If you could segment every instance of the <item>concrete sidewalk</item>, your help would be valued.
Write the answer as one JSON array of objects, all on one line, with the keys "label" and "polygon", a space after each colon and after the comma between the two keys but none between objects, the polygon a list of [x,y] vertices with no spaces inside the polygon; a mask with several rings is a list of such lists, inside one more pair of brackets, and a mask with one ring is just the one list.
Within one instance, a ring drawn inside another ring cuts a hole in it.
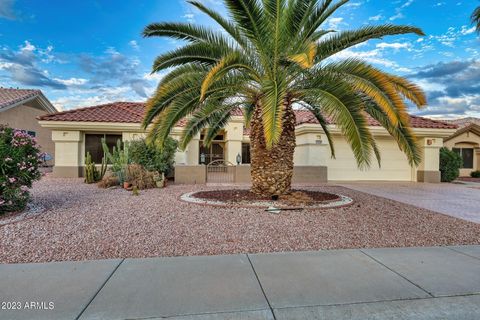
[{"label": "concrete sidewalk", "polygon": [[425,319],[480,319],[480,245],[452,247],[373,249],[215,256],[110,260],[32,264],[0,264],[0,319],[175,319],[179,320],[236,319]]}]

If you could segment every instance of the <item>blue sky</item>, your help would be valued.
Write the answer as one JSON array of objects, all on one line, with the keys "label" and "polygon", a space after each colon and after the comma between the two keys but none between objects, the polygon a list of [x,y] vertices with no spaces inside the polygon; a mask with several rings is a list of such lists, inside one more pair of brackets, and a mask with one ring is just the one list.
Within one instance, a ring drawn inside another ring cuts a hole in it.
[{"label": "blue sky", "polygon": [[[143,27],[149,23],[159,21],[179,21],[199,23],[216,27],[209,19],[194,9],[183,0],[62,1],[58,0],[41,1],[35,0],[0,0],[0,87],[40,88],[58,109],[68,109],[115,101],[143,101],[151,94],[162,74],[150,75],[151,63],[158,54],[179,46],[181,42],[165,39],[143,39],[140,34]],[[429,98],[429,107],[421,111],[411,110],[416,114],[438,117],[480,116],[480,36],[475,33],[469,20],[470,14],[480,2],[476,0],[412,0],[394,1],[372,0],[352,0],[327,21],[328,27],[338,30],[346,30],[368,24],[390,23],[416,25],[424,30],[426,37],[410,36],[389,37],[352,48],[338,55],[337,59],[354,56],[362,58],[386,71],[407,77],[422,86]],[[221,0],[202,0],[207,5],[225,13]]]}]

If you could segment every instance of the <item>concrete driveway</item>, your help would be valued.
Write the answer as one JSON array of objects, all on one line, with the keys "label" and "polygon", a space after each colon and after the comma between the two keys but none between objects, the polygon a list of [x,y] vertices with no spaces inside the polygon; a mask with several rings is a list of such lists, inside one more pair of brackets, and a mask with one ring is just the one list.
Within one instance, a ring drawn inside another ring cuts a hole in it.
[{"label": "concrete driveway", "polygon": [[403,182],[350,182],[348,183],[341,183],[340,185],[359,191],[409,204],[469,221],[480,223],[480,184],[477,186],[446,183],[436,184],[423,183]]}]

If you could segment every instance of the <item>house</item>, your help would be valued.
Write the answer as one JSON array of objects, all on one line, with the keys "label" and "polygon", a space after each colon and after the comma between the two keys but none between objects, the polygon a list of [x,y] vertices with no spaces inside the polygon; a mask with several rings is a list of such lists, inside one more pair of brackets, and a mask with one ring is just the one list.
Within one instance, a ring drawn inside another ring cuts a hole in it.
[{"label": "house", "polygon": [[478,118],[469,117],[467,118],[452,120],[446,120],[446,122],[457,125],[458,129],[455,133],[445,139],[444,144],[446,147],[458,153],[463,158],[463,165],[460,171],[460,176],[469,176],[472,171],[480,170],[480,119]]},{"label": "house", "polygon": [[51,129],[42,127],[38,122],[37,117],[47,114],[59,112],[42,93],[40,90],[22,89],[6,88],[0,87],[0,124],[7,125],[11,127],[23,130],[36,138],[40,146],[42,151],[47,153],[52,156],[53,160],[49,161],[52,165],[55,158],[55,146],[51,138]]},{"label": "house", "polygon": [[[374,119],[368,119],[369,126],[377,141],[382,157],[381,168],[374,165],[368,170],[363,171],[358,169],[351,149],[334,123],[329,123],[335,146],[336,158],[331,159],[328,142],[317,120],[307,110],[296,110],[297,121],[296,132],[297,145],[294,157],[295,169],[293,179],[297,182],[351,181],[374,180],[440,182],[439,163],[439,150],[443,145],[443,140],[456,132],[456,125],[411,115],[411,123],[422,147],[422,162],[418,168],[412,168],[394,140]],[[141,128],[141,123],[145,110],[145,104],[132,102],[115,102],[107,104],[78,109],[41,116],[39,120],[40,125],[51,130],[57,157],[53,175],[61,177],[77,177],[82,175],[85,153],[89,152],[95,162],[99,163],[103,154],[100,141],[105,138],[108,146],[113,146],[118,139],[125,141],[141,138],[146,134]],[[244,126],[244,119],[239,109],[209,147],[202,146],[203,135],[199,134],[190,142],[185,150],[176,152],[176,181],[187,182],[205,182],[205,165],[217,159],[222,159],[235,165],[240,154],[242,164],[236,170],[234,182],[249,182],[249,132]],[[186,122],[182,119],[171,132],[172,137],[178,139]]]}]

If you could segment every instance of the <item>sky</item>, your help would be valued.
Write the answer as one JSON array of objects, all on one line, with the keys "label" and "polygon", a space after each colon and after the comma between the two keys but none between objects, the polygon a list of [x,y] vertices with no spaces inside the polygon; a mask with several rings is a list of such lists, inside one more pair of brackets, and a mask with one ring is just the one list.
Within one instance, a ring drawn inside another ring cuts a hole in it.
[{"label": "sky", "polygon": [[[59,0],[0,0],[0,87],[39,88],[60,111],[116,101],[144,101],[152,94],[163,74],[151,74],[151,65],[157,55],[180,46],[181,42],[163,38],[142,39],[141,32],[148,23],[166,21],[198,23],[218,29],[213,21],[195,9],[184,0],[96,0],[69,1]],[[413,114],[438,118],[480,117],[480,36],[475,32],[469,18],[475,7],[480,5],[480,0],[405,0],[401,1],[367,0],[351,0],[326,22],[326,28],[342,31],[353,29],[366,25],[391,24],[413,25],[421,28],[427,36],[406,35],[387,37],[354,47],[337,55],[334,59],[359,57],[388,72],[406,77],[421,86],[427,94],[429,106],[421,110],[411,109]],[[226,11],[221,0],[201,0],[204,4],[226,15]]]}]

